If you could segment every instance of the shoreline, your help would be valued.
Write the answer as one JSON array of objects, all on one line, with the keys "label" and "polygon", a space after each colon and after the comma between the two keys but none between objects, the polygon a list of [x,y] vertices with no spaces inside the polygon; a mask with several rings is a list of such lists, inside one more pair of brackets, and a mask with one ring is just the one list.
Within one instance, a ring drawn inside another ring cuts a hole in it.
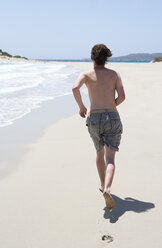
[{"label": "shoreline", "polygon": [[[19,62],[36,63],[40,63],[38,62],[43,63],[74,63],[72,64],[77,63],[92,63],[92,61],[88,61],[76,60],[77,61],[73,60],[69,60],[71,59],[67,60],[62,59],[64,60],[59,60],[55,59],[57,60],[35,59],[26,59],[22,58],[6,57],[0,56],[0,62]],[[115,63],[119,64],[122,63],[126,64],[125,63],[129,64],[134,63],[132,64],[141,63],[147,64],[152,63],[154,63],[153,59],[152,61],[108,61],[107,64],[117,64]],[[157,61],[160,62],[162,61]]]},{"label": "shoreline", "polygon": [[[44,134],[45,129],[60,120],[76,114],[79,110],[78,106],[75,103],[72,93],[63,96],[59,96],[54,98],[54,99],[41,102],[38,107],[33,109],[28,113],[21,117],[13,121],[13,123],[9,125],[0,127],[0,134],[1,138],[0,145],[0,151],[1,155],[0,160],[0,180],[4,179],[15,171],[19,162],[23,156],[28,150],[28,145],[34,142]],[[88,104],[87,92],[85,88],[82,89],[83,95],[83,101]],[[14,62],[19,62],[17,61],[21,59],[14,59]],[[80,67],[74,65],[73,67],[80,69]],[[58,64],[57,62],[53,62],[54,64]],[[29,62],[34,62],[30,60]],[[27,62],[26,59],[24,62]],[[40,61],[33,61],[38,62]]]},{"label": "shoreline", "polygon": [[[16,165],[22,156],[27,152],[27,148],[28,144],[35,142],[38,138],[42,137],[46,128],[56,123],[60,120],[68,117],[75,114],[79,111],[74,101],[72,94],[63,96],[57,97],[55,99],[44,102],[42,102],[38,108],[32,109],[32,111],[21,118],[14,121],[11,125],[5,126],[0,128],[0,134],[1,138],[0,145],[0,151],[1,155],[0,162],[1,166],[0,167],[0,180],[4,178],[15,170]],[[86,94],[83,94],[83,98],[84,102],[88,101]],[[12,166],[9,165],[12,160]],[[10,155],[8,158],[8,153]]]},{"label": "shoreline", "polygon": [[[63,248],[67,247],[76,248],[105,248],[109,246],[113,248],[119,247],[123,248],[152,247],[159,248],[162,244],[160,231],[162,219],[161,206],[162,201],[160,197],[162,193],[161,180],[161,163],[162,156],[161,143],[162,133],[161,135],[162,110],[158,107],[161,103],[162,86],[161,82],[162,74],[161,65],[145,64],[108,64],[112,68],[121,73],[127,96],[126,102],[122,104],[118,108],[124,128],[119,153],[116,154],[116,170],[111,192],[115,202],[116,206],[112,212],[106,211],[103,197],[99,189],[99,179],[95,163],[96,153],[85,123],[85,119],[78,116],[78,108],[72,95],[61,97],[52,102],[44,102],[41,107],[34,110],[23,118],[18,120],[10,131],[2,132],[1,147],[6,143],[6,154],[4,153],[10,163],[10,173],[6,174],[0,181],[1,185],[0,189],[1,201],[0,209],[1,217],[1,225],[0,232],[1,236],[0,245],[6,248],[13,246],[17,248],[54,247]],[[25,149],[18,154],[18,160],[13,162],[11,153],[18,137],[17,143],[22,147],[25,138]],[[87,70],[91,68],[92,64],[83,63],[68,63],[74,66],[79,66],[80,70]],[[102,236],[110,234],[114,239],[110,244],[102,240]],[[59,118],[55,122],[54,110],[63,117]],[[88,100],[86,95],[82,94],[86,105],[88,108]],[[46,123],[45,115],[49,119]],[[9,147],[12,142],[13,146]]]},{"label": "shoreline", "polygon": [[[77,105],[72,94],[54,98],[53,100],[49,100],[41,103],[39,107],[31,110],[28,114],[14,121],[13,124],[6,126],[0,128],[0,133],[1,137],[0,148],[2,155],[0,159],[1,166],[0,168],[1,174],[0,178],[6,177],[2,175],[7,175],[7,170],[9,169],[14,170],[14,166],[11,168],[7,166],[13,158],[13,163],[15,166],[21,156],[22,157],[26,150],[26,146],[34,141],[38,138],[42,136],[45,130],[50,126],[56,122],[67,117],[77,113],[79,110]],[[124,70],[128,65],[131,71],[135,65],[129,63],[125,64],[121,63],[108,63],[107,65],[110,69],[114,69],[118,68],[118,72],[122,73],[122,79],[125,80],[126,71]],[[69,65],[78,69],[82,71],[91,69],[93,66],[92,62],[64,62],[64,64]],[[83,100],[88,107],[89,105],[88,92],[86,86],[81,89]],[[136,67],[141,67],[143,72],[144,69],[145,71],[145,67],[155,68],[157,70],[162,67],[158,63],[156,67],[155,64],[147,64],[140,64]],[[118,109],[122,118],[124,122],[126,120],[126,116],[124,112],[124,105],[118,107]],[[51,114],[53,108],[56,112],[56,118],[50,116],[50,112]],[[59,105],[59,109],[62,113],[61,115],[57,109],[57,105]],[[10,159],[7,155],[8,153],[12,155]],[[52,62],[58,64],[63,62]],[[64,104],[67,107],[64,110]],[[42,119],[42,116],[46,116],[46,117]],[[27,129],[29,125],[30,129]]]}]

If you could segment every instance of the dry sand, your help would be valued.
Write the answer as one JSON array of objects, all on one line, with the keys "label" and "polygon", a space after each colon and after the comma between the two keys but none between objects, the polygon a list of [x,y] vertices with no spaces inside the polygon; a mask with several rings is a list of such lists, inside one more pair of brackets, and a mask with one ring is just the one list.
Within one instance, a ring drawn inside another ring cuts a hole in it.
[{"label": "dry sand", "polygon": [[[158,248],[162,246],[162,235],[161,231],[162,217],[161,209],[162,203],[162,191],[161,172],[162,150],[161,142],[162,138],[161,128],[162,124],[162,64],[142,63],[109,63],[109,67],[118,71],[121,75],[126,93],[126,101],[117,108],[119,112],[123,123],[124,129],[120,150],[116,155],[116,172],[112,188],[112,192],[116,205],[115,209],[110,214],[105,208],[105,203],[102,194],[98,189],[99,185],[99,180],[95,163],[95,150],[85,125],[85,120],[78,115],[68,117],[53,124],[45,129],[43,135],[26,146],[28,149],[19,160],[15,170],[0,181],[0,195],[1,199],[0,210],[0,248],[68,248],[97,248],[101,247],[130,248],[144,247],[149,248]],[[92,63],[67,63],[85,70],[92,67]],[[109,243],[101,238],[108,234],[113,237],[113,241]]]}]

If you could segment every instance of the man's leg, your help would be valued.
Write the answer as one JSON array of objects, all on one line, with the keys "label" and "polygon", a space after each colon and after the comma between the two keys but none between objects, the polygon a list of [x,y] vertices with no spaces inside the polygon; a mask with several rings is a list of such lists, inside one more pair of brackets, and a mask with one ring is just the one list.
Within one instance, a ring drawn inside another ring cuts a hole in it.
[{"label": "man's leg", "polygon": [[110,190],[113,179],[114,174],[115,170],[115,161],[114,163],[115,157],[115,152],[117,151],[111,150],[106,144],[105,146],[105,154],[106,166],[105,179],[104,188],[104,192],[110,193]]},{"label": "man's leg", "polygon": [[114,157],[115,159],[115,151],[109,149],[107,145],[105,145],[105,156],[106,164],[105,179],[103,195],[105,199],[106,206],[108,210],[112,210],[113,209],[115,204],[113,199],[110,194],[110,189],[112,182],[114,174],[115,168]]},{"label": "man's leg", "polygon": [[104,146],[98,153],[97,151],[96,159],[96,163],[98,171],[99,176],[100,178],[101,184],[100,189],[103,191],[104,190],[105,174],[106,167],[104,157]]}]

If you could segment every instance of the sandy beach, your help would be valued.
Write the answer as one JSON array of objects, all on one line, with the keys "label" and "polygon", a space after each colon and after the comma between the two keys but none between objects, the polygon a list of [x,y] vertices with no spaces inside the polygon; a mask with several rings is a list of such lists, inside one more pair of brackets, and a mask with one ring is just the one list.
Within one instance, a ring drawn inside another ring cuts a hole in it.
[{"label": "sandy beach", "polygon": [[[0,130],[2,138],[0,142],[1,156],[0,196],[1,200],[0,209],[0,248],[68,248],[101,248],[106,247],[135,248],[139,247],[158,248],[162,246],[162,235],[161,231],[162,217],[161,209],[162,199],[161,165],[162,155],[161,139],[162,113],[161,103],[162,93],[162,63],[108,63],[107,67],[118,71],[121,75],[126,93],[126,100],[118,108],[123,124],[123,133],[120,150],[116,155],[116,170],[111,192],[116,205],[111,213],[106,210],[103,196],[99,189],[99,179],[95,163],[95,150],[83,118],[78,115],[78,110],[72,95],[65,97],[60,97],[55,103],[55,109],[47,102],[43,107],[32,112],[27,116],[19,120],[13,125]],[[92,63],[87,62],[63,62],[78,68],[82,71],[92,68]],[[89,108],[85,88],[82,92],[85,104]],[[110,243],[106,240],[102,240],[102,236],[109,234],[112,238]],[[59,118],[50,117],[54,110]],[[49,119],[40,124],[42,119]]]}]

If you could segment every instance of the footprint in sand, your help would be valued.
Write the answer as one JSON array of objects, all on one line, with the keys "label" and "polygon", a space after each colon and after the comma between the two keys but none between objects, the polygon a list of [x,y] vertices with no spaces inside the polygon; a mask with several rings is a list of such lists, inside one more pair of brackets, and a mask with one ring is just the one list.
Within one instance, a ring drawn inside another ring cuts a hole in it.
[{"label": "footprint in sand", "polygon": [[107,241],[109,243],[113,241],[113,237],[111,235],[107,234],[108,235],[103,235],[102,238],[103,241]]}]

